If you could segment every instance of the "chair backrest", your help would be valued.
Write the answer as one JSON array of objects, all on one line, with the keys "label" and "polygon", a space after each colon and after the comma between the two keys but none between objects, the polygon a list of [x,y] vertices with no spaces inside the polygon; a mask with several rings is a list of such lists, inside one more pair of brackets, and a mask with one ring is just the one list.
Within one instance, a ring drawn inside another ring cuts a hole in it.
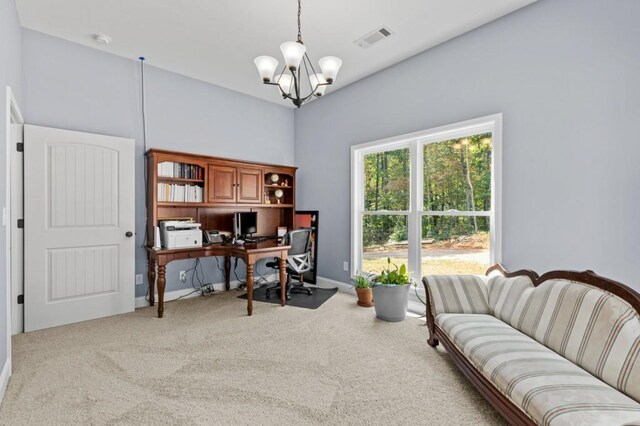
[{"label": "chair backrest", "polygon": [[311,241],[311,230],[307,229],[300,229],[296,230],[290,231],[285,235],[285,244],[292,245],[288,252],[289,255],[294,255],[303,254],[310,251]]},{"label": "chair backrest", "polygon": [[284,239],[286,244],[291,245],[291,247],[288,252],[287,262],[290,268],[296,271],[296,273],[301,273],[309,271],[311,268],[311,230],[307,229],[292,230],[286,234]]}]

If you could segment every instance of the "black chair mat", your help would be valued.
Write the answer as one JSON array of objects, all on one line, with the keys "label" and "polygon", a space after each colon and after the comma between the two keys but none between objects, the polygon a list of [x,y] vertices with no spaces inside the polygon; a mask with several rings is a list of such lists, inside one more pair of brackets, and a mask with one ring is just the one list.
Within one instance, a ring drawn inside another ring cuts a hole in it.
[{"label": "black chair mat", "polygon": [[[305,293],[291,293],[291,298],[287,301],[287,305],[297,307],[311,309],[317,309],[334,295],[338,290],[337,288],[329,289],[313,287],[310,287],[313,293],[311,296]],[[253,290],[253,299],[254,301],[280,304],[280,290],[272,291],[270,295],[270,299],[267,299],[266,294],[266,286]],[[247,299],[246,293],[237,297],[241,299]]]}]

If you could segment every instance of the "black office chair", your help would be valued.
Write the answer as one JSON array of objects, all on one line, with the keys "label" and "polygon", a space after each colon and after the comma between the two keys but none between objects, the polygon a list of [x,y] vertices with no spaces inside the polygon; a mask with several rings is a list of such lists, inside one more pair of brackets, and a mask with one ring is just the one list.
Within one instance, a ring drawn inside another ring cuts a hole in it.
[{"label": "black office chair", "polygon": [[[286,262],[287,281],[286,282],[286,299],[290,300],[290,293],[300,291],[312,296],[312,290],[304,285],[302,280],[298,283],[292,283],[291,275],[297,275],[301,277],[303,273],[311,270],[311,230],[307,229],[300,229],[288,232],[285,236],[283,243],[286,245],[291,245]],[[282,289],[279,283],[277,285],[267,288],[265,297],[270,298],[270,292]],[[276,258],[274,262],[269,262],[265,265],[274,269],[279,269],[279,258]]]}]

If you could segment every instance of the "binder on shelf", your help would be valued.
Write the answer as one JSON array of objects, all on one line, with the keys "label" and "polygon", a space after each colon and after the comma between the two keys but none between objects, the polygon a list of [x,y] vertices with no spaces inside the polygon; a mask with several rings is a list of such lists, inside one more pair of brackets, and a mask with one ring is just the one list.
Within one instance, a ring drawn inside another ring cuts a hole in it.
[{"label": "binder on shelf", "polygon": [[159,182],[158,185],[158,202],[203,202],[203,189],[201,186],[184,184],[172,184]]},{"label": "binder on shelf", "polygon": [[202,180],[204,177],[204,169],[197,165],[173,162],[162,162],[158,164],[158,177],[163,177],[187,179]]}]

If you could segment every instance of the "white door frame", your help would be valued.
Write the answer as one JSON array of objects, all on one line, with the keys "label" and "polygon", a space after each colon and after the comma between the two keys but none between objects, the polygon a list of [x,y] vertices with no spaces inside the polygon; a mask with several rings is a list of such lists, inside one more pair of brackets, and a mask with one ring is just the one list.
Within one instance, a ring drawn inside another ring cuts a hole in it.
[{"label": "white door frame", "polygon": [[15,219],[11,217],[11,150],[16,148],[11,145],[11,124],[25,124],[17,102],[10,87],[6,86],[6,109],[5,130],[6,152],[6,166],[5,208],[3,212],[3,219],[7,218],[5,222],[6,244],[6,274],[5,278],[6,286],[6,310],[7,316],[6,321],[7,345],[7,360],[2,372],[0,379],[0,401],[2,400],[11,372],[11,348],[12,326],[12,311],[11,294],[12,290],[11,269],[12,262],[10,246],[11,240],[11,223]]}]

